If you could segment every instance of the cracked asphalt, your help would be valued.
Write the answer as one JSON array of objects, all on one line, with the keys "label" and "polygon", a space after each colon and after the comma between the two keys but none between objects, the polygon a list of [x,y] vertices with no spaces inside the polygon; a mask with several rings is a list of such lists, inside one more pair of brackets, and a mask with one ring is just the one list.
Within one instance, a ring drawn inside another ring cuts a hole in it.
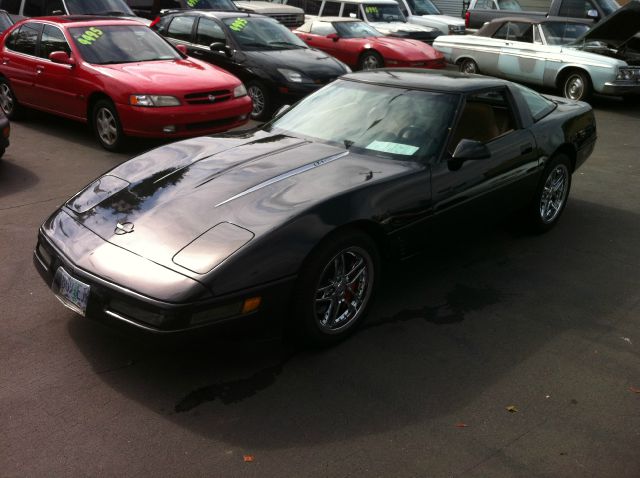
[{"label": "cracked asphalt", "polygon": [[82,319],[60,305],[40,279],[30,260],[38,226],[59,204],[98,175],[151,145],[137,143],[128,154],[110,154],[100,149],[82,125],[38,113],[12,127],[12,144],[0,164],[0,470],[0,477],[87,476],[343,477],[352,476],[409,477],[640,477],[640,279],[640,108],[604,97],[595,102],[600,137],[594,155],[574,176],[570,201],[558,227],[544,236],[528,236],[508,222],[482,228],[474,227],[434,243],[421,257],[391,267],[365,326],[347,342],[327,350],[303,350],[279,338],[278,333],[226,331],[186,338],[155,338]]}]

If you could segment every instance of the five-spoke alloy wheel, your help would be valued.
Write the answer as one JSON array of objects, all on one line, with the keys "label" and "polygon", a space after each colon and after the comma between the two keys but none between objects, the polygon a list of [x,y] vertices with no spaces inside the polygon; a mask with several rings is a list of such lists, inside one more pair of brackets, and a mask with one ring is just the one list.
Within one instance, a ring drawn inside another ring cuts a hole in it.
[{"label": "five-spoke alloy wheel", "polygon": [[97,101],[93,108],[92,121],[95,134],[97,139],[104,148],[110,151],[117,151],[122,147],[124,140],[124,136],[116,109],[111,101],[105,99]]},{"label": "five-spoke alloy wheel", "polygon": [[553,227],[558,221],[566,205],[571,185],[571,178],[572,164],[569,158],[563,154],[556,154],[549,162],[544,171],[533,201],[530,207],[529,216],[531,225],[535,232],[545,232]]},{"label": "five-spoke alloy wheel", "polygon": [[18,116],[20,111],[20,106],[10,85],[6,79],[0,79],[0,106],[7,117],[11,120],[16,119],[16,116]]},{"label": "five-spoke alloy wheel", "polygon": [[247,92],[253,102],[253,109],[251,113],[251,119],[265,121],[271,118],[270,117],[272,107],[272,102],[270,94],[267,88],[261,83],[256,81],[252,81],[247,84]]}]

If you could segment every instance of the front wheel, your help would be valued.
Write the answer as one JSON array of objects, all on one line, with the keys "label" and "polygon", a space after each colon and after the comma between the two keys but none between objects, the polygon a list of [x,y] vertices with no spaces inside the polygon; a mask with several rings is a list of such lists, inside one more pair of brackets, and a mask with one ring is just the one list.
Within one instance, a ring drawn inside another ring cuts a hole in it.
[{"label": "front wheel", "polygon": [[366,71],[384,67],[384,61],[381,55],[374,51],[368,51],[363,53],[360,59],[359,64],[359,69]]},{"label": "front wheel", "polygon": [[585,73],[580,71],[572,71],[567,74],[562,83],[562,90],[564,97],[572,100],[581,101],[587,100],[591,94],[591,84],[589,76]]},{"label": "front wheel", "polygon": [[92,115],[92,123],[95,135],[102,147],[110,151],[118,151],[123,147],[125,140],[125,136],[123,132],[117,111],[114,104],[109,100],[105,99],[101,99],[94,104]]},{"label": "front wheel", "polygon": [[475,74],[479,73],[479,69],[477,64],[474,60],[467,58],[465,58],[459,62],[459,71],[464,73],[471,74]]},{"label": "front wheel", "polygon": [[14,120],[18,118],[22,112],[22,108],[18,101],[8,81],[8,80],[4,79],[0,79],[0,106],[5,114],[10,120]]},{"label": "front wheel", "polygon": [[294,298],[292,319],[295,327],[307,341],[319,345],[329,345],[339,342],[353,332],[364,316],[370,304],[379,273],[379,255],[375,244],[369,236],[357,230],[349,230],[330,236],[314,251],[302,267]]},{"label": "front wheel", "polygon": [[529,208],[528,213],[529,224],[534,232],[541,233],[549,230],[556,225],[566,205],[571,185],[571,177],[572,165],[570,160],[565,154],[557,154],[550,161],[545,169],[535,194],[534,199]]},{"label": "front wheel", "polygon": [[256,81],[247,82],[247,92],[253,102],[253,109],[251,113],[251,118],[255,120],[265,121],[271,118],[270,117],[273,109],[273,102],[271,93],[263,83]]}]

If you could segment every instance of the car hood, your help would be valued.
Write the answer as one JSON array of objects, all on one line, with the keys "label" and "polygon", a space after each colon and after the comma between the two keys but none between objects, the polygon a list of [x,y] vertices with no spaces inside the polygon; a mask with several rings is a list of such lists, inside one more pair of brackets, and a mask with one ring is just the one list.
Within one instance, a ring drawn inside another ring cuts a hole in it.
[{"label": "car hood", "polygon": [[246,51],[245,53],[252,62],[257,64],[267,71],[272,71],[278,68],[283,68],[296,70],[301,72],[313,79],[330,77],[332,79],[345,73],[346,69],[341,62],[321,51],[309,48],[305,49],[272,50],[264,51]]},{"label": "car hood", "polygon": [[[344,149],[299,138],[260,131],[250,135],[221,137],[201,137],[160,147],[122,164],[94,182],[67,202],[65,207],[79,222],[104,240],[156,263],[188,275],[194,275],[173,262],[174,256],[186,246],[216,225],[228,223],[244,229],[254,236],[259,237],[287,222],[304,210],[323,200],[354,188],[373,184],[408,170],[406,162],[384,160],[350,153]],[[117,223],[131,227],[130,233],[122,233]]]},{"label": "car hood", "polygon": [[419,25],[401,22],[370,22],[369,24],[379,31],[385,34],[400,32],[432,32],[435,30],[432,28]]},{"label": "car hood", "polygon": [[261,14],[275,14],[279,13],[290,14],[302,14],[304,13],[303,9],[289,5],[285,5],[266,1],[258,1],[252,0],[250,1],[240,1],[234,2],[238,8],[246,11],[250,11]]},{"label": "car hood", "polygon": [[423,18],[436,21],[446,25],[459,26],[465,26],[465,21],[462,19],[447,15],[435,15],[429,14],[431,15],[419,15]]},{"label": "car hood", "polygon": [[442,56],[441,54],[431,47],[420,41],[416,40],[395,38],[393,37],[376,37],[368,39],[374,47],[382,49],[383,53],[387,53],[385,49],[395,53],[402,57],[412,61],[417,61],[427,59],[434,59]]},{"label": "car hood", "polygon": [[236,77],[221,69],[208,64],[190,59],[181,59],[179,60],[153,61],[107,65],[92,65],[99,73],[124,83],[130,84],[142,93],[183,93],[197,91],[205,91],[220,88],[226,88],[230,89],[241,83]]},{"label": "car hood", "polygon": [[631,0],[628,4],[617,10],[593,27],[586,33],[571,45],[578,46],[583,46],[586,42],[601,41],[606,43],[610,46],[616,48],[627,42],[640,31],[640,2]]}]

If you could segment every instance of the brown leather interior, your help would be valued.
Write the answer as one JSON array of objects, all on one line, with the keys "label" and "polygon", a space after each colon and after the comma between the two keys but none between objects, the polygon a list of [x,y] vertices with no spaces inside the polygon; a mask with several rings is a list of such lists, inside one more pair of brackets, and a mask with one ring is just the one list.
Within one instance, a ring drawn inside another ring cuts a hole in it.
[{"label": "brown leather interior", "polygon": [[502,134],[497,123],[493,107],[487,103],[473,102],[467,102],[464,110],[451,140],[449,148],[451,153],[462,139],[470,139],[483,142],[486,142]]}]

